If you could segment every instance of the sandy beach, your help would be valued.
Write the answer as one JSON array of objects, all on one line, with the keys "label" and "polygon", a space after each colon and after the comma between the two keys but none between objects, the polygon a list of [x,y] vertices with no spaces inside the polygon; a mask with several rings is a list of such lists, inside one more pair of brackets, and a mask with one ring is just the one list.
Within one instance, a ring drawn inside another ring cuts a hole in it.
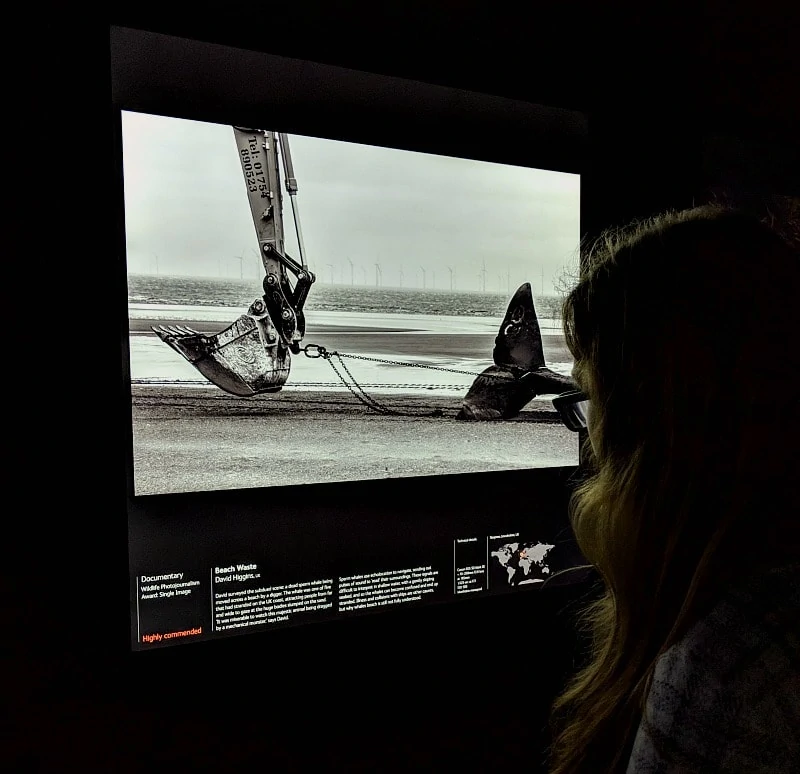
[{"label": "sandy beach", "polygon": [[136,494],[152,494],[461,473],[577,464],[577,436],[563,427],[545,401],[534,401],[515,419],[498,422],[467,422],[454,419],[462,401],[440,396],[380,396],[380,402],[401,415],[379,415],[362,404],[351,394],[289,391],[242,400],[214,388],[132,386]]},{"label": "sandy beach", "polygon": [[[327,361],[294,355],[289,381],[280,392],[245,398],[235,397],[207,383],[198,372],[152,334],[150,326],[164,321],[142,315],[130,321],[132,352],[132,405],[135,491],[137,495],[480,472],[577,464],[577,436],[562,426],[547,396],[536,398],[515,419],[493,422],[474,422],[455,419],[474,374],[490,364],[496,330],[457,332],[415,329],[413,322],[366,324],[362,321],[309,325],[304,341],[358,357],[366,354],[408,365],[347,360],[355,378],[369,396],[370,406],[338,380]],[[542,331],[548,363],[566,358],[562,335]],[[166,324],[182,324],[211,335],[226,326],[224,322],[172,318]],[[179,372],[180,379],[136,377],[137,371],[158,375]],[[454,366],[454,372],[429,369],[431,363]]]}]

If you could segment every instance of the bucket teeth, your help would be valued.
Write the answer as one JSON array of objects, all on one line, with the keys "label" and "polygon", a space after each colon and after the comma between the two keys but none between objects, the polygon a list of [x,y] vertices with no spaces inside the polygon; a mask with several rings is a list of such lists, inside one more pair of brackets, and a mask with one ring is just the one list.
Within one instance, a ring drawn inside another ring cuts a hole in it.
[{"label": "bucket teeth", "polygon": [[166,326],[161,325],[157,326],[151,326],[151,329],[164,340],[168,338],[179,338],[189,336],[202,336],[203,334],[191,328],[184,326]]}]

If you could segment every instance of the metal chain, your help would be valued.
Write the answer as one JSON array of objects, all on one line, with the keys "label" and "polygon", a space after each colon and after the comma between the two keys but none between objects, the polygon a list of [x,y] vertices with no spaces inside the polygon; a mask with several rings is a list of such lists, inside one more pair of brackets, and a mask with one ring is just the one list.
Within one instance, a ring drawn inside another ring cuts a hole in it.
[{"label": "metal chain", "polygon": [[[355,379],[342,358],[347,357],[360,360],[400,366],[424,368],[468,375],[475,377],[481,375],[468,371],[425,364],[413,363],[342,353],[337,351],[329,352],[324,346],[310,344],[300,349],[306,356],[313,359],[322,358],[328,362],[341,381],[348,389],[362,404],[375,411],[384,415],[407,416],[443,416],[443,412],[439,409],[427,412],[416,412],[396,411],[382,404],[367,394]],[[348,383],[333,361],[334,356],[353,383]],[[512,377],[503,375],[485,374],[489,377],[508,380]]]},{"label": "metal chain", "polygon": [[[362,404],[375,411],[382,414],[389,414],[394,413],[389,408],[384,406],[367,394],[360,386],[352,376],[340,356],[339,361],[352,380],[353,385],[349,384],[338,370],[331,357],[325,358],[342,382],[348,389]],[[358,393],[353,387],[357,387]]]},{"label": "metal chain", "polygon": [[[346,357],[360,360],[407,367],[412,367],[435,370],[466,375],[476,377],[480,375],[490,378],[495,378],[499,380],[513,380],[513,377],[502,374],[482,374],[470,371],[426,364],[392,360],[337,352],[339,351],[328,352],[326,348],[320,345],[309,344],[299,349],[308,357],[313,359],[318,358],[329,359],[334,356],[339,358]],[[318,354],[309,354],[309,349]]]},{"label": "metal chain", "polygon": [[500,374],[480,374],[470,371],[426,364],[390,360],[386,359],[334,352],[329,354],[341,357],[343,356],[355,359],[407,367],[413,367],[447,372],[472,376],[484,375],[490,378],[495,378],[501,380],[510,380],[511,377]]}]

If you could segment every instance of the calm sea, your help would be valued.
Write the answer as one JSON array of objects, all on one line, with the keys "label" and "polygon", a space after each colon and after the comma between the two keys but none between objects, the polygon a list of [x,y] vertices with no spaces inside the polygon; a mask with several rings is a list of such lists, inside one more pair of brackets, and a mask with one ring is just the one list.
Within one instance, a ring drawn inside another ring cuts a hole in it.
[{"label": "calm sea", "polygon": [[[436,290],[358,285],[342,285],[317,283],[312,286],[305,307],[306,316],[315,311],[390,314],[415,314],[469,317],[503,317],[512,294],[493,292]],[[261,284],[254,279],[206,278],[131,274],[128,278],[128,303],[245,308],[262,293]],[[557,318],[560,298],[545,296],[534,300],[539,318]]]}]

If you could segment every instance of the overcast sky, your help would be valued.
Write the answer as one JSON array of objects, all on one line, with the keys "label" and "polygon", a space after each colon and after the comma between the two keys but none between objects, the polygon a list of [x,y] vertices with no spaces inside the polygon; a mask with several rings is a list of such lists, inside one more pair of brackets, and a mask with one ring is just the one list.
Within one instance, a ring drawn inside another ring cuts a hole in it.
[{"label": "overcast sky", "polygon": [[[451,272],[456,290],[477,290],[485,261],[487,290],[508,290],[528,280],[541,293],[543,271],[545,293],[553,292],[552,280],[564,265],[573,263],[579,240],[579,175],[553,172],[292,135],[290,145],[299,192],[297,197],[307,260],[319,283],[376,284],[376,263],[380,264],[383,286],[450,288]],[[257,243],[232,127],[136,113],[122,112],[127,253],[129,272],[212,276],[261,278],[264,272],[256,255]],[[284,215],[288,254],[299,259],[289,198],[284,189]]]}]

